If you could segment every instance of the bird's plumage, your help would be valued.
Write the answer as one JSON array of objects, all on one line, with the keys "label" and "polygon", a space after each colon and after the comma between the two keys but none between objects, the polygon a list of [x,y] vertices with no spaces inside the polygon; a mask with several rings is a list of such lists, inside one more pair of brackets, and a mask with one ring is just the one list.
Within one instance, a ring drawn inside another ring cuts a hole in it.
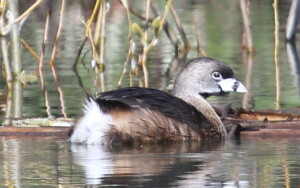
[{"label": "bird's plumage", "polygon": [[168,117],[173,118],[179,121],[184,123],[188,123],[192,125],[197,125],[200,120],[201,122],[204,118],[196,109],[195,107],[185,102],[181,99],[170,94],[156,89],[149,88],[131,87],[126,88],[122,88],[122,89],[105,92],[100,94],[95,100],[99,105],[99,106],[104,112],[108,112],[111,110],[127,110],[139,108],[146,108],[150,110],[157,111]]}]

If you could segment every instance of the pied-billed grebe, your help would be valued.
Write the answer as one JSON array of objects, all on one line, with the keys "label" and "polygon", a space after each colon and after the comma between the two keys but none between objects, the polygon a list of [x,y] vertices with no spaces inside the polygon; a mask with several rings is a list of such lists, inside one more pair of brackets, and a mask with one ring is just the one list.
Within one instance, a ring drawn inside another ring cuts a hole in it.
[{"label": "pied-billed grebe", "polygon": [[247,92],[243,84],[235,79],[233,71],[228,65],[211,58],[204,57],[202,58],[196,58],[188,62],[186,66],[180,71],[175,81],[174,86],[173,95],[167,93],[159,90],[147,88],[132,87],[101,93],[95,98],[89,97],[85,106],[85,114],[78,122],[71,135],[69,141],[74,143],[95,144],[112,144],[116,143],[127,144],[138,142],[144,143],[170,141],[193,140],[200,141],[206,139],[224,138],[226,135],[225,127],[212,107],[205,99],[207,97],[211,95],[221,95],[231,91],[238,92]]}]

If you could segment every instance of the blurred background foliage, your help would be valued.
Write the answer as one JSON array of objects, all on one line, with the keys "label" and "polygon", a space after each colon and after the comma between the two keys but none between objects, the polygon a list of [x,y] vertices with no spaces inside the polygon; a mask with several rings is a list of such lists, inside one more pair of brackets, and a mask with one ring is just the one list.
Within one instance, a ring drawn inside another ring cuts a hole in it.
[{"label": "blurred background foliage", "polygon": [[[21,50],[20,56],[25,76],[21,76],[22,86],[23,113],[24,117],[47,116],[75,116],[81,113],[81,105],[84,101],[84,92],[95,93],[127,86],[147,86],[170,91],[174,76],[182,64],[193,57],[206,55],[224,61],[232,66],[237,76],[241,81],[245,81],[248,70],[249,54],[246,49],[245,32],[240,5],[240,1],[225,0],[220,2],[216,0],[162,1],[119,1],[115,0],[107,1],[82,1],[76,0],[70,1],[44,0],[20,22],[20,36],[39,57],[34,56],[27,46],[20,42]],[[253,63],[252,70],[250,96],[246,103],[246,108],[277,108],[274,57],[274,11],[271,0],[263,1],[253,0],[246,1],[253,41],[253,52],[250,56]],[[297,70],[287,57],[285,38],[285,29],[291,1],[287,0],[280,0],[278,5],[279,19],[279,52],[278,56],[280,84],[280,106],[284,108],[299,107],[299,76]],[[1,84],[2,108],[6,111],[7,87],[4,71],[0,79]],[[30,7],[40,1],[26,0],[18,0],[17,3],[20,16]],[[40,65],[38,59],[41,55],[47,17],[50,9],[48,33],[42,60]],[[228,97],[234,107],[242,107],[243,96],[234,94]],[[175,36],[175,40],[170,39],[164,30],[157,32],[161,23],[168,22],[170,29]],[[212,102],[224,103],[228,102],[228,98],[211,98]],[[105,6],[102,20],[98,21],[102,2]],[[159,17],[154,13],[153,4],[161,12]],[[176,23],[176,17],[171,11],[172,7],[178,16],[180,24]],[[42,65],[43,81],[37,69]],[[55,57],[53,67],[49,64],[54,53]],[[101,26],[103,30],[103,44],[101,40]],[[146,63],[143,67],[143,57],[146,57]],[[62,17],[62,2],[65,3]],[[145,21],[148,13],[148,28]],[[57,36],[59,28],[61,29],[58,41]],[[94,19],[91,19],[94,11],[96,12]],[[53,47],[56,43],[56,49],[53,54]],[[156,28],[152,21],[156,19]],[[145,75],[145,69],[148,73],[147,79]],[[144,50],[150,46],[149,51]],[[97,23],[100,28],[97,31]],[[152,39],[157,39],[152,43]],[[166,16],[164,21],[164,12]]]}]

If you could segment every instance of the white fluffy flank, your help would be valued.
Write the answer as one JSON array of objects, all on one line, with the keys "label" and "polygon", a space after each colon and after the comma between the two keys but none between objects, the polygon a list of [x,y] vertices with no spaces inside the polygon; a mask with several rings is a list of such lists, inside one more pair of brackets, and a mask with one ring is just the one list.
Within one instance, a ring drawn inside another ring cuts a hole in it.
[{"label": "white fluffy flank", "polygon": [[103,136],[108,132],[110,128],[112,123],[112,119],[110,115],[103,112],[99,106],[92,97],[88,99],[90,100],[86,100],[86,105],[84,105],[85,109],[84,112],[84,116],[80,119],[75,127],[72,135],[71,136],[69,140],[70,142],[88,144],[103,144]]}]

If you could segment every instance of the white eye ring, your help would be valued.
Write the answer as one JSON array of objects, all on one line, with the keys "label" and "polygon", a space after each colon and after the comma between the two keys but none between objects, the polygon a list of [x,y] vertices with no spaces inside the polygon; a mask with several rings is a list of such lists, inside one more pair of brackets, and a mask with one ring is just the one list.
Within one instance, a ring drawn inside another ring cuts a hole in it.
[{"label": "white eye ring", "polygon": [[213,72],[212,74],[212,78],[219,81],[220,80],[222,79],[222,75],[218,72]]}]

